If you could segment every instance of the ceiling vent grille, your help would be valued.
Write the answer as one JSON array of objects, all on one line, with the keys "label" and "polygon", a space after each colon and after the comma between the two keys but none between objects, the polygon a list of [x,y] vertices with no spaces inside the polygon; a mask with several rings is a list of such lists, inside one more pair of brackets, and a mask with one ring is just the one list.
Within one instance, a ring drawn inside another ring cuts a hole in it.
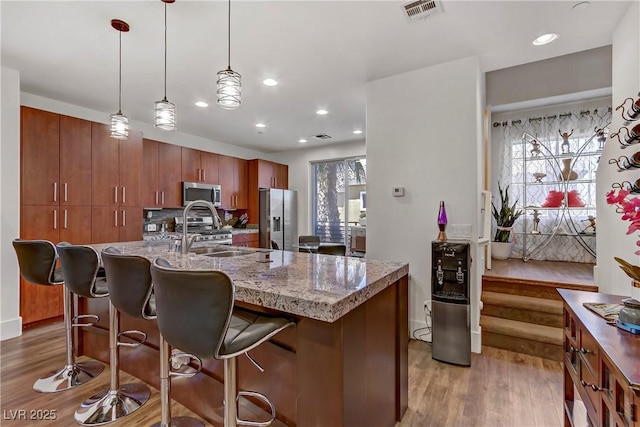
[{"label": "ceiling vent grille", "polygon": [[325,134],[318,134],[314,136],[314,137],[318,139],[325,140],[331,139],[333,138],[329,135]]},{"label": "ceiling vent grille", "polygon": [[403,9],[405,14],[409,21],[412,22],[419,20],[424,19],[432,15],[443,12],[442,4],[441,1],[435,0],[418,0],[403,4]]}]

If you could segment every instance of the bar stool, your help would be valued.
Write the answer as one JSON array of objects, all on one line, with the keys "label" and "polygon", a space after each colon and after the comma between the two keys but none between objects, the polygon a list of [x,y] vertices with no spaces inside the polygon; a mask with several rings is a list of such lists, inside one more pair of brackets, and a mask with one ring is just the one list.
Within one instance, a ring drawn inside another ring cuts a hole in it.
[{"label": "bar stool", "polygon": [[[99,392],[82,403],[74,415],[76,422],[82,425],[92,426],[113,422],[133,412],[142,406],[150,397],[150,388],[142,383],[119,384],[119,346],[136,347],[146,341],[146,333],[134,330],[120,332],[120,311],[132,317],[150,320],[155,319],[155,305],[153,298],[149,265],[149,261],[142,257],[120,254],[116,248],[108,247],[103,250],[101,254],[108,284],[110,301],[109,306],[109,341],[110,363],[110,388]],[[140,335],[142,339],[136,342],[128,342],[118,341],[121,336],[133,339],[130,335]]]},{"label": "bar stool", "polygon": [[320,245],[317,250],[318,255],[319,254],[334,255],[341,256],[345,256],[346,252],[346,246],[342,244],[339,244],[335,245]]},{"label": "bar stool", "polygon": [[[170,345],[186,351],[203,359],[213,359],[224,360],[224,427],[234,427],[238,425],[266,426],[272,423],[276,416],[274,405],[267,397],[260,393],[248,391],[237,392],[236,379],[236,357],[245,354],[261,371],[262,369],[246,352],[265,342],[284,329],[295,324],[289,320],[279,317],[271,317],[234,307],[235,287],[231,279],[224,272],[212,270],[203,270],[189,271],[172,269],[165,260],[156,259],[152,265],[151,270],[156,296],[158,328],[165,339]],[[263,400],[270,406],[271,418],[265,422],[260,422],[237,419],[237,399],[239,395],[250,396]]]},{"label": "bar stool", "polygon": [[320,244],[320,237],[316,235],[300,235],[299,238],[299,252],[313,253],[315,248],[317,248]]},{"label": "bar stool", "polygon": [[[74,323],[71,291],[65,286],[63,292],[63,307],[66,342],[66,364],[62,369],[52,372],[46,376],[39,379],[34,383],[33,390],[45,393],[63,391],[84,384],[97,376],[104,370],[104,366],[99,362],[91,361],[76,363],[73,352],[72,327],[77,326],[86,326],[90,324],[78,324]],[[14,239],[13,245],[16,252],[22,277],[26,280],[37,285],[50,286],[64,285],[63,271],[56,268],[58,254],[54,245],[50,241],[42,240],[32,240]]]}]

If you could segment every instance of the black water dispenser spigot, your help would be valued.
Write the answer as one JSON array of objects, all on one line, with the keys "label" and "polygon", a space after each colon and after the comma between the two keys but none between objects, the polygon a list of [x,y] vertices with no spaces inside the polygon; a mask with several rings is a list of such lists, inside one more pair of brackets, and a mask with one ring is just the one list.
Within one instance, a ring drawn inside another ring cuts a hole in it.
[{"label": "black water dispenser spigot", "polygon": [[444,280],[444,272],[442,269],[442,261],[443,260],[439,259],[437,261],[437,266],[436,277],[439,285],[442,285]]},{"label": "black water dispenser spigot", "polygon": [[457,283],[462,284],[464,283],[464,274],[462,270],[462,261],[460,260],[458,260],[458,265],[456,275],[456,279]]}]

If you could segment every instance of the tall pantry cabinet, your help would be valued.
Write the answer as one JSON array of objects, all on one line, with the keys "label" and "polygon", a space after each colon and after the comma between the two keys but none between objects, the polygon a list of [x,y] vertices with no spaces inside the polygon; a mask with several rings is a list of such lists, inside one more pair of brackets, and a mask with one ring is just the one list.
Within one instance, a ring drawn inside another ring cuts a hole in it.
[{"label": "tall pantry cabinet", "polygon": [[[45,239],[55,243],[65,241],[76,244],[91,243],[91,122],[22,106],[21,113],[21,224],[20,237],[26,239]],[[36,286],[21,279],[20,313],[25,324],[57,316],[62,313],[62,287]]]},{"label": "tall pantry cabinet", "polygon": [[124,241],[141,240],[142,236],[143,209],[142,198],[142,176],[143,140],[141,132],[129,131],[129,139],[121,140],[111,138],[108,126],[97,123],[91,123],[92,165],[92,243],[102,243]]},{"label": "tall pantry cabinet", "polygon": [[[142,195],[141,191],[143,147],[141,132],[131,131],[129,140],[118,140],[110,137],[108,126],[101,124],[22,106],[21,111],[21,214],[20,237],[24,239],[46,239],[55,244],[64,241],[74,244],[82,244],[137,240],[142,240]],[[24,325],[60,316],[63,312],[62,286],[38,286],[20,280],[20,313]]]}]

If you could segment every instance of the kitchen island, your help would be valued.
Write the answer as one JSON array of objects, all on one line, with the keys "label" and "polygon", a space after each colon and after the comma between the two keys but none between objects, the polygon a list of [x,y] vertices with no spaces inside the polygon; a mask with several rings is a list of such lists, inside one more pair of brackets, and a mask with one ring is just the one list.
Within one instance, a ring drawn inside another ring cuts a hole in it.
[{"label": "kitchen island", "polygon": [[[283,331],[270,341],[251,351],[251,356],[266,369],[262,374],[244,356],[238,359],[238,389],[262,392],[275,403],[279,425],[300,426],[394,426],[407,409],[408,375],[408,264],[284,251],[271,251],[271,262],[263,263],[258,260],[258,250],[243,248],[243,256],[219,257],[191,253],[186,255],[168,251],[168,241],[116,243],[112,245],[128,254],[140,255],[152,260],[159,256],[168,260],[174,267],[182,269],[218,269],[228,274],[236,285],[236,305],[266,313],[286,316],[296,321],[296,326]],[[172,397],[214,425],[221,425],[223,362],[205,361],[203,372],[192,378],[173,378]],[[134,349],[120,349],[120,366],[124,370],[157,388],[159,384],[158,334],[156,322],[130,318],[122,314],[121,330],[138,329],[148,333],[147,342]],[[91,328],[78,328],[77,353],[108,362],[108,302],[104,299],[80,299],[79,312],[98,314],[101,320]],[[240,399],[240,416],[246,417],[266,415],[258,403]],[[108,245],[91,245],[99,251]]]}]

